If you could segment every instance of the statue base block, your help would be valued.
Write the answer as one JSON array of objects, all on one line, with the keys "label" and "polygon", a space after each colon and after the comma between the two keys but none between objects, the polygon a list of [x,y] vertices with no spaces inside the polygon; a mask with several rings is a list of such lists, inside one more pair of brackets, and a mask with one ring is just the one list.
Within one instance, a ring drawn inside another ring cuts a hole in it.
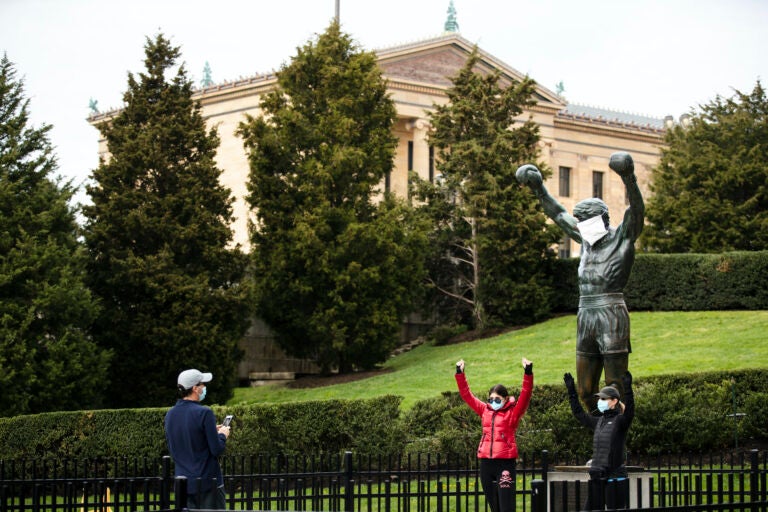
[{"label": "statue base block", "polygon": [[[547,472],[547,510],[553,512],[570,512],[583,510],[588,494],[588,483],[590,479],[588,466],[554,466],[554,469]],[[629,509],[651,507],[651,486],[652,474],[645,472],[645,468],[638,466],[626,466],[629,482]]]}]

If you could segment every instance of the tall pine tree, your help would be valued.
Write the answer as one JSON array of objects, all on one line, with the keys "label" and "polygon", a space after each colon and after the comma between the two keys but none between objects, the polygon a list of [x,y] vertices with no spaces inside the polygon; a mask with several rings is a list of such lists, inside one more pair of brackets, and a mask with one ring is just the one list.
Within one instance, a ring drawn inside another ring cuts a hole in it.
[{"label": "tall pine tree", "polygon": [[519,125],[515,121],[523,112],[523,108],[533,104],[534,82],[529,79],[502,88],[499,72],[483,74],[475,69],[479,57],[475,48],[447,92],[449,101],[430,114],[432,126],[429,141],[437,150],[438,180],[433,184],[416,181],[417,196],[424,200],[421,210],[434,224],[430,262],[430,279],[436,303],[441,305],[443,321],[456,321],[481,330],[491,325],[529,323],[549,315],[550,282],[548,268],[553,256],[550,248],[556,239],[534,201],[517,184],[514,174],[518,164],[532,161],[537,157],[538,126],[530,119]]},{"label": "tall pine tree", "polygon": [[413,223],[411,210],[391,197],[377,204],[372,201],[385,174],[392,169],[396,141],[391,133],[395,112],[373,53],[359,51],[335,22],[313,42],[307,43],[292,60],[277,73],[279,87],[262,100],[262,115],[241,125],[240,131],[250,156],[249,200],[258,217],[251,233],[259,315],[277,331],[279,344],[290,354],[314,358],[325,370],[338,369],[342,372],[371,367],[385,359],[396,344],[402,319],[412,309],[423,270],[421,254],[425,240],[423,227]]},{"label": "tall pine tree", "polygon": [[29,101],[24,98],[23,83],[17,79],[13,64],[4,55],[0,63],[0,372],[0,415],[5,416],[60,410],[99,407],[106,378],[110,352],[99,348],[89,337],[89,328],[98,313],[97,302],[84,284],[85,250],[77,240],[78,232],[74,210],[68,205],[74,191],[69,183],[62,184],[53,177],[57,164],[48,137],[51,126],[31,127],[29,121]]},{"label": "tall pine tree", "polygon": [[151,406],[168,404],[175,397],[175,379],[178,372],[189,367],[213,372],[215,380],[208,393],[211,401],[223,401],[231,397],[239,351],[236,345],[247,327],[248,305],[244,279],[245,257],[238,248],[227,248],[231,241],[232,201],[229,190],[219,183],[220,171],[213,160],[220,141],[214,129],[207,131],[199,104],[192,100],[192,84],[182,65],[168,79],[181,52],[160,34],[154,40],[146,39],[146,73],[129,74],[123,109],[115,117],[99,126],[110,153],[93,173],[95,185],[88,188],[93,204],[84,208],[86,241],[90,252],[91,285],[105,306],[94,333],[99,344],[114,351],[109,394],[111,406]]},{"label": "tall pine tree", "polygon": [[646,214],[649,225],[644,229],[641,242],[645,250],[668,253],[699,252],[707,253],[740,250],[768,250],[768,99],[759,80],[750,94],[736,91],[733,97],[727,99],[719,97],[692,113],[686,125],[678,125],[667,132],[660,162],[653,172],[651,187],[653,194],[648,203]]}]

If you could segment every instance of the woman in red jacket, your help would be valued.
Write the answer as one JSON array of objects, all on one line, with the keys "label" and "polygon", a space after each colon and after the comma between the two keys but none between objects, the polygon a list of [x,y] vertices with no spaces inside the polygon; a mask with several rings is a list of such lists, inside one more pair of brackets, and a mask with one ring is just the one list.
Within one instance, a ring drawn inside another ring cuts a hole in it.
[{"label": "woman in red jacket", "polygon": [[478,399],[470,391],[464,372],[465,363],[462,359],[456,363],[456,380],[461,398],[482,418],[483,432],[477,452],[480,461],[480,478],[487,502],[492,512],[511,512],[515,507],[516,460],[518,455],[515,433],[520,420],[526,411],[530,401],[533,385],[532,362],[522,357],[524,372],[521,394],[518,400],[508,394],[506,387],[500,384],[495,385],[488,392],[488,403]]}]

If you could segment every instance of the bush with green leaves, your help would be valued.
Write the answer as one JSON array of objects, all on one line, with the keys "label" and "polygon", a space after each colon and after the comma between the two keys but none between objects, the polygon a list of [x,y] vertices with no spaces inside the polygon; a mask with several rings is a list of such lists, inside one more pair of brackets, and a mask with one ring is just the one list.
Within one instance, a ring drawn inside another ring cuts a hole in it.
[{"label": "bush with green leaves", "polygon": [[111,376],[107,370],[112,354],[96,344],[90,334],[90,329],[100,310],[98,301],[86,285],[85,256],[76,219],[76,209],[69,204],[76,190],[70,182],[64,182],[56,177],[58,166],[53,147],[49,140],[50,125],[32,126],[30,119],[30,100],[25,97],[23,81],[8,58],[4,54],[0,59],[0,387],[0,416],[7,416],[102,406],[104,384]]},{"label": "bush with green leaves", "polygon": [[639,242],[645,250],[664,253],[751,251],[768,249],[768,192],[765,163],[768,156],[768,124],[766,120],[768,97],[759,79],[750,93],[736,90],[730,98],[718,96],[690,112],[689,122],[672,127],[666,131],[659,164],[653,169],[650,184],[651,191],[646,210],[647,225]]},{"label": "bush with green leaves", "polygon": [[[404,434],[400,424],[400,396],[383,396],[367,400],[332,400],[277,404],[244,405],[231,407],[213,406],[214,414],[221,420],[227,414],[234,414],[232,433],[227,443],[226,455],[286,454],[337,453],[348,450],[361,454],[375,456],[403,452]],[[49,458],[60,462],[66,459],[142,458],[157,459],[168,454],[164,433],[164,416],[169,408],[146,408],[49,413],[0,419],[0,460],[12,460]]]},{"label": "bush with green leaves", "polygon": [[[419,402],[405,414],[400,411],[401,397],[389,395],[367,400],[331,400],[276,404],[213,406],[217,418],[234,413],[232,434],[227,444],[226,456],[252,456],[263,454],[337,454],[349,450],[364,456],[395,456],[412,457],[422,453],[457,456],[456,460],[473,459],[481,431],[480,419],[461,399],[457,392],[445,392],[440,396]],[[714,451],[731,448],[738,438],[739,446],[768,440],[765,419],[768,415],[768,369],[728,372],[710,372],[691,375],[667,375],[635,379],[636,416],[628,435],[627,449],[633,456]],[[49,413],[0,419],[0,460],[49,459],[149,458],[158,459],[167,453],[163,429],[163,419],[167,408],[153,408]],[[539,456],[543,449],[584,463],[590,457],[592,432],[578,424],[572,416],[563,385],[535,386],[530,406],[519,426],[517,438],[521,456]],[[729,416],[735,412],[745,414],[740,421]],[[510,389],[510,394],[519,395],[519,389]]]},{"label": "bush with green leaves", "polygon": [[93,183],[86,188],[92,202],[83,206],[85,243],[88,249],[87,284],[103,307],[91,330],[96,343],[114,353],[106,375],[112,382],[101,381],[109,408],[161,407],[174,398],[172,384],[178,373],[190,367],[213,373],[217,381],[208,394],[209,401],[224,401],[231,397],[236,382],[236,367],[241,355],[238,345],[250,324],[251,306],[245,256],[239,246],[233,245],[233,193],[219,180],[223,171],[216,165],[216,152],[220,141],[215,127],[207,128],[201,105],[193,99],[193,85],[183,66],[175,65],[182,53],[161,34],[145,41],[145,71],[136,75],[129,73],[123,108],[98,126],[109,153],[92,173]]},{"label": "bush with green leaves", "polygon": [[[744,443],[768,438],[764,420],[768,415],[765,397],[768,390],[768,369],[727,372],[709,372],[692,375],[666,375],[634,380],[636,416],[628,435],[627,450],[636,455],[696,452],[725,449],[733,446],[736,436]],[[571,413],[564,386],[535,386],[530,405],[518,428],[517,441],[521,453],[537,453],[544,449],[567,457],[588,458],[591,452],[592,432],[578,424]],[[467,453],[475,450],[481,433],[480,418],[454,393],[443,393],[440,398],[421,401],[403,416],[403,427],[409,442],[408,451],[418,451],[429,448],[446,452]],[[743,420],[735,421],[731,415],[735,412],[744,413]],[[510,393],[517,396],[519,389],[510,389]]]},{"label": "bush with green leaves", "polygon": [[373,456],[384,455],[401,452],[404,444],[404,437],[399,423],[401,398],[392,395],[366,400],[334,400],[303,402],[280,405],[269,404],[227,407],[227,413],[236,415],[233,421],[233,435],[228,443],[227,455],[251,455],[261,453],[303,454],[324,452],[335,453],[347,450]]},{"label": "bush with green leaves", "polygon": [[261,98],[259,116],[248,116],[237,128],[247,150],[250,168],[247,200],[256,218],[250,231],[252,273],[255,284],[256,314],[275,330],[277,344],[290,356],[313,359],[324,372],[370,369],[385,361],[396,345],[403,317],[413,311],[421,294],[428,226],[405,201],[385,192],[381,201],[375,200],[384,177],[392,171],[397,140],[392,134],[396,111],[374,53],[364,51],[333,21],[324,32],[297,50],[297,54],[276,73],[276,88]]},{"label": "bush with green leaves", "polygon": [[[625,299],[630,311],[698,311],[721,310],[768,310],[768,251],[734,252],[718,254],[637,254],[630,278],[624,290]],[[555,311],[574,311],[578,305],[578,284],[576,280],[579,258],[558,260],[555,265]]]}]

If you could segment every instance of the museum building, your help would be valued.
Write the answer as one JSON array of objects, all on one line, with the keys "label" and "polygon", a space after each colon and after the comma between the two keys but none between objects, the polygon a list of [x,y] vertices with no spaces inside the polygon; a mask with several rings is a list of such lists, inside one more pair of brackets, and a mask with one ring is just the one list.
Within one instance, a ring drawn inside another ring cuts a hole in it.
[{"label": "museum building", "polygon": [[[572,104],[554,92],[537,84],[535,96],[536,104],[521,115],[521,122],[531,116],[540,128],[541,159],[553,170],[545,186],[569,212],[581,198],[602,197],[612,213],[612,223],[618,223],[627,205],[624,186],[618,175],[609,170],[608,161],[610,154],[617,151],[626,151],[632,154],[641,191],[647,198],[651,168],[658,163],[666,120]],[[399,141],[392,172],[382,181],[381,188],[405,197],[408,187],[408,171],[413,170],[423,178],[433,180],[436,172],[434,153],[427,143],[429,126],[428,113],[437,105],[447,102],[446,90],[452,86],[451,79],[464,65],[475,46],[457,32],[447,31],[440,36],[375,51],[397,113],[394,134]],[[234,241],[247,249],[249,245],[247,225],[250,210],[245,200],[249,166],[242,139],[236,135],[236,130],[247,114],[258,117],[260,98],[276,86],[277,80],[274,74],[264,74],[198,89],[194,94],[210,127],[216,126],[221,142],[217,156],[217,164],[222,170],[222,181],[234,194]],[[481,72],[500,70],[502,84],[523,80],[524,75],[479,47],[477,69]],[[578,256],[578,245],[565,239],[558,250],[561,257]],[[88,120],[94,126],[116,115],[115,111],[91,115]],[[105,139],[99,141],[99,154],[103,156],[108,153]]]},{"label": "museum building", "polygon": [[[612,214],[612,224],[617,225],[628,204],[623,181],[608,168],[609,156],[616,151],[627,151],[633,156],[638,183],[644,196],[648,198],[651,169],[658,163],[667,120],[572,104],[556,93],[537,84],[534,104],[520,116],[520,123],[532,116],[540,129],[540,158],[553,172],[545,184],[551,193],[569,212],[579,200],[598,196],[606,202]],[[430,127],[428,115],[436,105],[447,102],[446,90],[452,86],[451,80],[465,64],[475,46],[452,29],[439,36],[375,51],[398,115],[393,130],[398,142],[392,171],[381,183],[381,190],[388,190],[405,197],[407,193],[409,169],[417,172],[423,179],[435,180],[437,172],[432,149],[426,140]],[[234,241],[247,250],[249,246],[247,225],[250,211],[246,201],[249,166],[242,139],[235,134],[247,114],[258,117],[261,97],[277,85],[275,74],[263,74],[225,83],[215,84],[195,90],[194,97],[200,103],[209,127],[216,127],[220,138],[217,163],[222,172],[221,181],[234,195]],[[249,380],[253,383],[293,378],[294,374],[313,373],[317,370],[310,361],[289,358],[278,348],[268,327],[256,319],[241,345],[245,356],[238,369],[238,376],[241,381]],[[510,84],[523,79],[525,75],[478,47],[477,71],[499,70],[502,84]],[[564,238],[559,245],[559,257],[579,256],[579,245]],[[88,121],[95,126],[112,118],[118,111],[90,115]],[[401,337],[406,342],[420,327],[405,321]],[[109,153],[104,139],[99,141],[99,154],[104,157]]]}]

